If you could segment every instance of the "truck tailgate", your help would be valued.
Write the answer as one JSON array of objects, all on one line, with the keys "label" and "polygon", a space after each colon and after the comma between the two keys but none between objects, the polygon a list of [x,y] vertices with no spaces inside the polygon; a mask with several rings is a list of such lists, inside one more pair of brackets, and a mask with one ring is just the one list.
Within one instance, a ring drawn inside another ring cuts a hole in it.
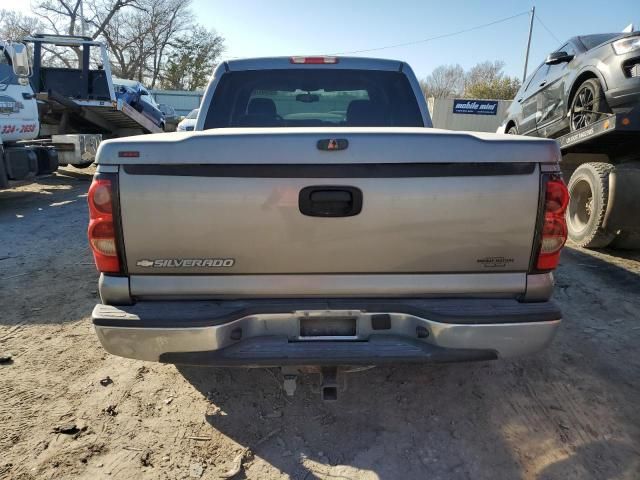
[{"label": "truck tailgate", "polygon": [[[288,129],[286,133],[263,129],[259,132],[243,130],[169,135],[103,143],[100,164],[119,164],[119,190],[127,266],[129,274],[374,274],[478,272],[526,272],[530,262],[539,200],[540,164],[558,160],[555,143],[530,139],[494,142],[492,136],[418,129]],[[328,139],[347,140],[348,147],[340,151],[322,151],[317,144]],[[304,191],[315,196],[315,207],[304,206]],[[362,208],[355,214],[349,210],[360,200]]]}]

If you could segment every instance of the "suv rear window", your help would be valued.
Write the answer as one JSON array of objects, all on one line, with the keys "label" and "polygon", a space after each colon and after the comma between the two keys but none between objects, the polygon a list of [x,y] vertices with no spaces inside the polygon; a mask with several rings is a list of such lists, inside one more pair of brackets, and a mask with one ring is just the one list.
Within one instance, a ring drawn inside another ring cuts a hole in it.
[{"label": "suv rear window", "polygon": [[286,70],[262,70],[231,72],[224,74],[217,86],[205,120],[204,129],[239,127],[355,126],[407,126],[424,127],[423,120],[414,93],[406,76],[399,72],[338,69],[327,70],[313,69],[290,69]]}]

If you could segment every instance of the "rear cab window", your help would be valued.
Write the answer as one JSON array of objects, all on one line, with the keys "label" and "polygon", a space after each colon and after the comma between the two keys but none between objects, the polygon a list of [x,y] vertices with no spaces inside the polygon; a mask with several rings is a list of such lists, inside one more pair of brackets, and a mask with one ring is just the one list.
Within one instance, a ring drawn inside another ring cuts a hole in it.
[{"label": "rear cab window", "polygon": [[216,88],[204,124],[204,129],[243,127],[375,126],[398,127],[425,127],[415,95],[407,78],[402,72],[367,70],[273,69],[230,72],[224,74]]}]

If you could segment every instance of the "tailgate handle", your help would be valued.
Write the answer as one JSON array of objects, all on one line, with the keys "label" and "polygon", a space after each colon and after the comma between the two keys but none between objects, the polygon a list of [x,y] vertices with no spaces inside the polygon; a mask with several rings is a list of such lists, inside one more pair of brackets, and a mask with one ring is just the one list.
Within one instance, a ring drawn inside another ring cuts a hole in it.
[{"label": "tailgate handle", "polygon": [[299,208],[301,213],[308,216],[323,217],[344,217],[353,216],[359,214],[362,208],[362,194],[361,190],[355,187],[347,186],[311,186],[301,189],[299,196]]}]

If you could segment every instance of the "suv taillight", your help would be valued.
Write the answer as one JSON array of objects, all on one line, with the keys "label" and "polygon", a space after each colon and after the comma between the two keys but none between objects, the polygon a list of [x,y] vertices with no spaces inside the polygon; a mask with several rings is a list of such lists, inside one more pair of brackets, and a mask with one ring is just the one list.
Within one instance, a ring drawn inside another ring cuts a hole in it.
[{"label": "suv taillight", "polygon": [[90,219],[88,230],[89,243],[93,253],[97,269],[101,272],[112,273],[119,273],[121,269],[116,236],[116,225],[114,219],[114,187],[111,179],[99,174],[94,179],[89,189],[88,196]]},{"label": "suv taillight", "polygon": [[538,256],[536,262],[536,269],[540,271],[548,271],[556,268],[559,261],[561,250],[567,239],[567,229],[565,217],[566,210],[569,200],[569,195],[567,187],[561,177],[553,175],[546,178],[546,182],[543,183],[545,197],[543,218],[540,236],[540,243]]}]

